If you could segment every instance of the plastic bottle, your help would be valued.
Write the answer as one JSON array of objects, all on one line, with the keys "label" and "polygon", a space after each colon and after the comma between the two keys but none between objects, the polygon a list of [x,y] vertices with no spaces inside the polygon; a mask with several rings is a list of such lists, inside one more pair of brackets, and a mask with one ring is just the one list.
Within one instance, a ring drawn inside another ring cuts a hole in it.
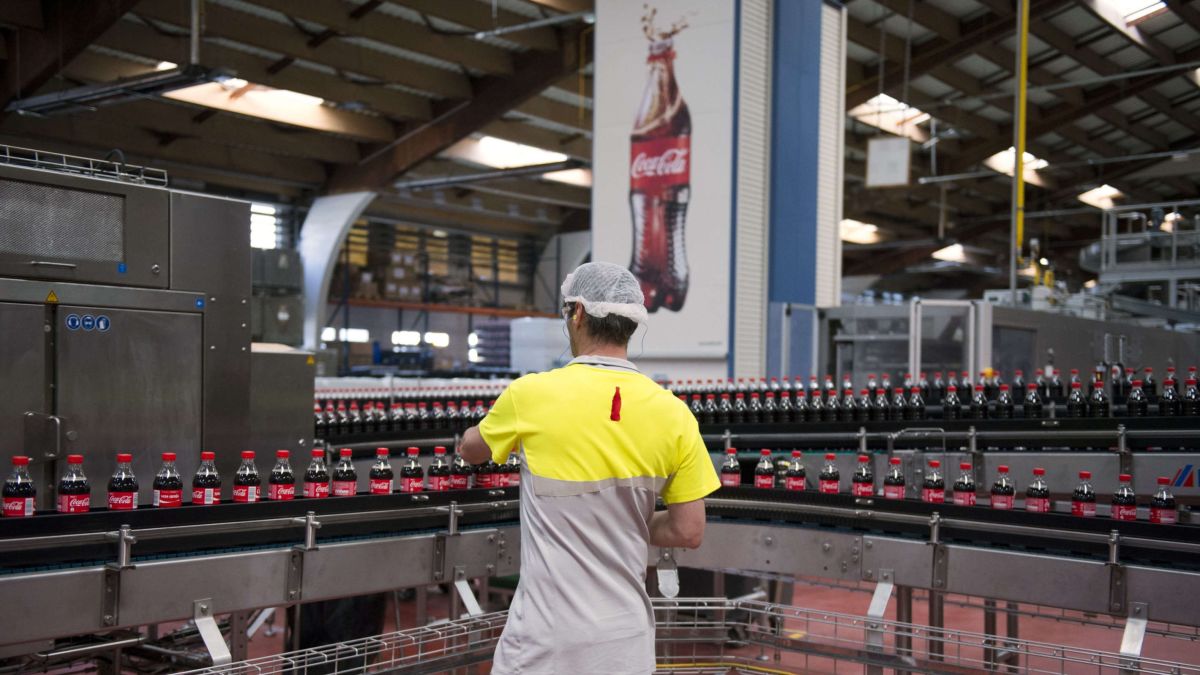
[{"label": "plastic bottle", "polygon": [[750,400],[745,413],[745,422],[749,424],[761,424],[763,421],[763,410],[761,398],[758,391],[750,394]]},{"label": "plastic bottle", "polygon": [[961,418],[962,414],[961,402],[958,396],[956,385],[948,385],[942,398],[942,403],[943,419],[950,420],[956,420]]},{"label": "plastic bottle", "polygon": [[953,504],[957,506],[974,506],[976,503],[975,485],[973,476],[971,472],[971,463],[960,463],[960,475],[954,484],[953,489]]},{"label": "plastic bottle", "polygon": [[192,503],[198,505],[214,505],[221,502],[221,479],[215,465],[215,452],[205,451],[201,453],[201,462],[193,478],[192,494],[191,499]]},{"label": "plastic bottle", "polygon": [[922,501],[928,503],[940,504],[944,503],[945,482],[940,468],[941,464],[939,460],[931,460],[923,482],[921,496]]},{"label": "plastic bottle", "polygon": [[746,403],[744,392],[738,392],[734,400],[732,410],[730,417],[730,424],[739,425],[747,422],[748,414],[748,407]]},{"label": "plastic bottle", "polygon": [[716,415],[716,423],[722,425],[727,425],[731,423],[733,415],[733,410],[729,393],[722,393]]},{"label": "plastic bottle", "polygon": [[935,371],[931,387],[931,401],[936,404],[940,404],[944,399],[946,392],[947,384],[941,371]]},{"label": "plastic bottle", "polygon": [[1163,387],[1158,404],[1158,416],[1164,416],[1175,417],[1180,416],[1182,409],[1182,400],[1176,387],[1176,381],[1173,379],[1166,379],[1163,383]]},{"label": "plastic bottle", "polygon": [[61,513],[84,513],[90,511],[90,485],[83,471],[83,456],[78,454],[72,454],[67,456],[67,468],[59,482],[57,492],[57,510]]},{"label": "plastic bottle", "polygon": [[1178,520],[1178,512],[1175,498],[1170,490],[1170,477],[1157,477],[1157,489],[1152,499],[1149,518],[1151,523],[1162,524],[1176,524]]},{"label": "plastic bottle", "polygon": [[515,449],[510,454],[502,468],[505,475],[505,487],[516,487],[520,485],[521,479],[521,456]]},{"label": "plastic bottle", "polygon": [[261,480],[255,462],[255,452],[247,450],[241,452],[241,463],[234,476],[232,492],[233,503],[251,503],[261,501]]},{"label": "plastic bottle", "polygon": [[457,452],[451,463],[451,470],[449,482],[449,489],[454,490],[464,490],[469,488],[473,469]]},{"label": "plastic bottle", "polygon": [[807,398],[808,400],[808,421],[815,422],[828,420],[825,409],[825,402],[823,398],[820,394],[814,395],[810,393]]},{"label": "plastic bottle", "polygon": [[1148,413],[1148,401],[1145,393],[1143,389],[1143,380],[1133,380],[1132,385],[1128,393],[1126,400],[1126,415],[1132,417],[1145,417]]},{"label": "plastic bottle", "polygon": [[390,451],[384,447],[376,448],[376,459],[370,470],[368,478],[369,484],[369,493],[373,495],[386,494],[391,494],[393,490],[394,474],[390,462]]},{"label": "plastic bottle", "polygon": [[871,458],[867,455],[859,455],[857,459],[857,465],[854,473],[852,477],[852,494],[857,497],[870,497],[874,496],[875,490],[872,467],[871,466]]},{"label": "plastic bottle", "polygon": [[797,450],[793,450],[791,454],[791,459],[785,476],[784,487],[790,491],[803,491],[806,487],[806,470],[803,464],[801,451]]},{"label": "plastic bottle", "polygon": [[1197,389],[1197,379],[1189,378],[1185,384],[1185,390],[1182,399],[1182,412],[1184,416],[1200,416],[1200,390]]},{"label": "plastic bottle", "polygon": [[1109,417],[1110,409],[1110,405],[1100,373],[1098,371],[1093,382],[1093,388],[1088,399],[1088,415],[1093,418],[1104,418]]},{"label": "plastic bottle", "polygon": [[896,420],[909,419],[908,402],[905,393],[904,387],[897,387],[893,389],[893,395],[890,404],[890,419]]},{"label": "plastic bottle", "polygon": [[821,494],[836,494],[840,492],[840,473],[836,464],[836,455],[832,453],[825,454],[825,463],[819,475],[818,487]]},{"label": "plastic bottle", "polygon": [[446,448],[442,446],[436,446],[434,449],[434,458],[428,470],[428,477],[429,491],[434,492],[446,491],[450,489],[450,466],[446,459]]},{"label": "plastic bottle", "polygon": [[[183,485],[179,472],[176,466],[176,452],[165,452],[161,455],[162,465],[153,482],[152,503],[154,507],[172,508],[181,506]],[[118,455],[118,472],[120,472],[122,454]],[[110,487],[110,509],[113,509],[111,489]]]},{"label": "plastic bottle", "polygon": [[824,408],[821,417],[821,421],[832,422],[843,419],[843,413],[841,407],[841,401],[836,392],[832,390],[828,392],[824,402]]},{"label": "plastic bottle", "polygon": [[905,419],[910,420],[920,420],[925,419],[926,415],[925,400],[920,386],[915,386],[910,389],[910,395],[905,410]]},{"label": "plastic bottle", "polygon": [[1001,464],[998,468],[998,476],[991,488],[991,508],[1001,510],[1012,510],[1014,505],[1015,487],[1009,475],[1009,467]]},{"label": "plastic bottle", "polygon": [[352,401],[349,406],[348,417],[348,427],[347,431],[351,433],[359,433],[365,430],[365,426],[363,420],[357,401]]},{"label": "plastic bottle", "polygon": [[1144,391],[1149,402],[1155,402],[1158,397],[1157,383],[1153,375],[1153,367],[1145,367],[1142,378]]},{"label": "plastic bottle", "polygon": [[325,453],[323,449],[315,448],[310,452],[311,460],[304,477],[303,496],[309,498],[327,498],[330,493],[330,476],[325,461]]},{"label": "plastic bottle", "polygon": [[874,391],[874,399],[870,411],[869,419],[872,421],[885,421],[891,419],[891,406],[886,391],[883,387],[877,387]]},{"label": "plastic bottle", "polygon": [[1023,374],[1023,370],[1018,369],[1014,371],[1014,376],[1011,385],[1011,391],[1017,394],[1026,391],[1027,387]]},{"label": "plastic bottle", "polygon": [[339,453],[339,460],[333,470],[331,492],[334,497],[351,497],[357,495],[357,473],[352,460],[353,451],[349,448],[340,448]]},{"label": "plastic bottle", "polygon": [[1080,482],[1073,491],[1072,500],[1072,515],[1080,517],[1094,517],[1096,513],[1096,494],[1091,483],[1091,472],[1086,470],[1080,470],[1079,475]]},{"label": "plastic bottle", "polygon": [[1047,373],[1048,378],[1047,385],[1047,399],[1056,403],[1064,400],[1064,386],[1058,370],[1054,368],[1048,368]]},{"label": "plastic bottle", "polygon": [[1086,413],[1086,404],[1082,394],[1082,384],[1079,382],[1072,382],[1070,392],[1066,401],[1066,413],[1067,417],[1078,418],[1084,417]]},{"label": "plastic bottle", "polygon": [[1025,511],[1030,512],[1046,513],[1051,510],[1050,492],[1047,484],[1044,479],[1045,472],[1044,468],[1033,468],[1033,480],[1028,487],[1026,491],[1025,502]]},{"label": "plastic bottle", "polygon": [[715,394],[709,393],[705,397],[701,415],[699,418],[700,424],[715,424],[717,421],[717,406]]},{"label": "plastic bottle", "polygon": [[845,388],[843,394],[840,405],[839,415],[839,421],[859,421],[865,419],[865,417],[860,410],[852,388]]},{"label": "plastic bottle", "polygon": [[424,491],[424,472],[418,460],[419,450],[417,447],[408,447],[406,451],[407,457],[400,473],[400,492],[409,493],[415,493]]},{"label": "plastic bottle", "polygon": [[276,462],[268,479],[268,492],[267,499],[284,501],[295,499],[295,477],[289,461],[290,452],[284,449],[276,450]]},{"label": "plastic bottle", "polygon": [[1112,504],[1111,517],[1115,520],[1133,521],[1137,519],[1136,495],[1131,486],[1132,476],[1128,474],[1119,474],[1119,485],[1112,497]]},{"label": "plastic bottle", "polygon": [[1008,384],[1001,384],[998,388],[998,392],[993,410],[993,416],[998,419],[1012,419],[1014,416],[1014,404]]},{"label": "plastic bottle", "polygon": [[754,472],[754,486],[757,488],[775,488],[775,471],[774,462],[772,461],[770,449],[762,449],[760,453],[760,459],[756,465]]},{"label": "plastic bottle", "polygon": [[905,498],[905,477],[901,465],[901,459],[898,457],[893,457],[889,459],[889,469],[884,478],[884,486],[883,491],[885,499],[889,499],[896,500]]},{"label": "plastic bottle", "polygon": [[1044,417],[1044,411],[1042,402],[1037,383],[1031,382],[1026,385],[1026,391],[1022,408],[1023,416],[1027,419],[1040,419]]},{"label": "plastic bottle", "polygon": [[30,517],[34,515],[35,509],[36,488],[28,472],[30,458],[26,456],[14,456],[11,461],[13,469],[6,481],[0,494],[2,498],[3,512],[3,517]]},{"label": "plastic bottle", "polygon": [[326,435],[326,417],[319,401],[314,401],[314,434],[316,438],[324,438]]},{"label": "plastic bottle", "polygon": [[989,406],[985,393],[984,385],[975,385],[969,408],[969,419],[984,419],[988,417]]},{"label": "plastic bottle", "polygon": [[808,404],[808,397],[806,392],[802,388],[798,388],[793,401],[793,421],[799,423],[805,423],[813,420],[812,411]]},{"label": "plastic bottle", "polygon": [[765,395],[763,406],[763,423],[776,423],[782,421],[780,418],[780,412],[776,398],[777,393],[773,391],[768,391]]},{"label": "plastic bottle", "polygon": [[729,447],[726,451],[726,456],[720,470],[720,481],[722,486],[739,486],[741,483],[741,470],[736,448]]}]

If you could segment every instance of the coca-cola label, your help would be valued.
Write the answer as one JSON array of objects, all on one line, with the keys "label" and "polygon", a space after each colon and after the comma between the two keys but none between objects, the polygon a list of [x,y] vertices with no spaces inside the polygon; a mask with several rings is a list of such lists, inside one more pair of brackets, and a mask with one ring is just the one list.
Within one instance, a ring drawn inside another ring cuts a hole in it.
[{"label": "coca-cola label", "polygon": [[870,483],[852,483],[852,495],[858,497],[872,497],[874,494],[874,486]]},{"label": "coca-cola label", "polygon": [[976,505],[976,496],[974,492],[958,491],[953,492],[953,503],[957,506],[972,506]]},{"label": "coca-cola label", "polygon": [[899,500],[904,498],[905,489],[904,486],[898,485],[884,485],[884,497],[887,499]]},{"label": "coca-cola label", "polygon": [[798,477],[787,477],[785,480],[785,489],[793,491],[803,491],[805,488],[805,479]]},{"label": "coca-cola label", "polygon": [[720,474],[721,486],[729,486],[731,487],[740,485],[740,474],[725,473]]},{"label": "coca-cola label", "polygon": [[1094,517],[1096,514],[1096,504],[1093,502],[1088,502],[1072,501],[1072,515],[1082,517]]},{"label": "coca-cola label", "polygon": [[383,494],[390,494],[393,490],[393,480],[389,479],[369,479],[369,493],[374,495]]},{"label": "coca-cola label", "polygon": [[423,491],[424,483],[422,478],[416,477],[412,477],[408,478],[401,478],[400,485],[400,491],[406,493],[415,493]]},{"label": "coca-cola label", "polygon": [[755,475],[754,480],[754,486],[757,488],[773,488],[775,487],[773,475]]},{"label": "coca-cola label", "polygon": [[991,495],[991,508],[999,510],[1012,510],[1014,505],[1014,495]]},{"label": "coca-cola label", "polygon": [[1116,520],[1131,521],[1137,520],[1137,509],[1135,505],[1113,505],[1111,517]]},{"label": "coca-cola label", "polygon": [[1157,524],[1177,524],[1177,511],[1173,509],[1157,507],[1152,507],[1150,511],[1150,522]]},{"label": "coca-cola label", "polygon": [[839,491],[839,481],[835,480],[819,480],[819,492],[823,494],[837,494]]},{"label": "coca-cola label", "polygon": [[290,500],[294,499],[296,493],[294,484],[270,484],[268,492],[268,500]]},{"label": "coca-cola label", "polygon": [[215,488],[193,488],[192,497],[192,503],[199,505],[213,505],[219,503],[219,496]]},{"label": "coca-cola label", "polygon": [[500,488],[507,487],[509,483],[508,480],[508,474],[504,473],[497,473],[492,475],[491,480],[490,487],[495,488]]},{"label": "coca-cola label", "polygon": [[332,484],[333,495],[340,497],[355,496],[357,493],[357,485],[355,481],[334,481]]},{"label": "coca-cola label", "polygon": [[259,501],[259,486],[235,485],[232,493],[234,503],[251,503]]},{"label": "coca-cola label", "polygon": [[448,476],[431,476],[429,479],[429,491],[445,491],[449,489],[450,480]]},{"label": "coca-cola label", "polygon": [[[158,507],[177,507],[182,505],[182,490],[157,490],[153,490],[152,501],[153,506]],[[110,504],[109,509],[113,508],[111,494],[110,497]]]},{"label": "coca-cola label", "polygon": [[329,496],[330,492],[330,483],[326,482],[305,482],[303,488],[303,496],[310,498],[324,498]]},{"label": "coca-cola label", "polygon": [[[133,510],[137,508],[137,492],[113,492],[108,494],[108,510]],[[179,495],[182,491],[172,491]]]},{"label": "coca-cola label", "polygon": [[90,495],[66,495],[60,494],[57,499],[57,510],[61,513],[82,513],[90,511]]},{"label": "coca-cola label", "polygon": [[634,141],[631,145],[630,176],[631,190],[642,192],[660,192],[672,187],[689,185],[690,176],[690,135],[654,138],[642,141]]},{"label": "coca-cola label", "polygon": [[3,497],[3,515],[6,517],[28,517],[34,515],[34,499],[31,497]]},{"label": "coca-cola label", "polygon": [[1033,498],[1027,498],[1025,502],[1025,510],[1028,512],[1032,512],[1045,513],[1050,511],[1051,509],[1050,499],[1042,497],[1035,497]]},{"label": "coca-cola label", "polygon": [[464,474],[452,474],[449,479],[449,489],[454,490],[459,490],[468,489],[469,485],[469,476]]},{"label": "coca-cola label", "polygon": [[507,487],[516,487],[520,485],[520,473],[512,473],[507,476],[506,483]]},{"label": "coca-cola label", "polygon": [[922,488],[921,498],[923,502],[930,503],[940,504],[944,503],[944,489],[932,488]]}]

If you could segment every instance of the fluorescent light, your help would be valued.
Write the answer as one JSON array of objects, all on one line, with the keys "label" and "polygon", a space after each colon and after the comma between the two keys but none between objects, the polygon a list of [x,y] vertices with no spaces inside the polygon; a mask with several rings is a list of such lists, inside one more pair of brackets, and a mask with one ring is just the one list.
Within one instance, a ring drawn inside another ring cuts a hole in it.
[{"label": "fluorescent light", "polygon": [[473,348],[477,346],[479,341],[477,332],[470,332],[467,338],[467,342],[469,347]]},{"label": "fluorescent light", "polygon": [[277,245],[277,218],[273,215],[268,215],[260,213],[255,213],[252,208],[250,219],[250,243],[253,248],[266,249],[274,249]]},{"label": "fluorescent light", "polygon": [[560,162],[568,160],[567,155],[490,136],[484,136],[477,138],[465,138],[444,151],[444,156],[494,168],[504,169]]},{"label": "fluorescent light", "polygon": [[324,342],[331,342],[335,341],[336,337],[336,329],[332,327],[325,327],[321,333],[321,340]]},{"label": "fluorescent light", "polygon": [[251,203],[251,214],[259,214],[272,216],[276,215],[277,211],[276,207],[272,205],[263,203]]},{"label": "fluorescent light", "polygon": [[843,219],[840,224],[840,237],[842,241],[859,244],[871,244],[879,242],[881,239],[878,226],[853,219]]},{"label": "fluorescent light", "polygon": [[472,363],[477,363],[482,361],[482,359],[479,355],[478,350],[472,348],[468,350],[468,361]]},{"label": "fluorescent light", "polygon": [[326,327],[322,330],[321,337],[322,342],[333,342],[336,335],[339,342],[366,343],[370,341],[369,331],[366,329],[359,329],[355,328],[347,329],[343,328],[335,330],[333,327]]},{"label": "fluorescent light", "polygon": [[1078,195],[1077,199],[1082,202],[1100,209],[1111,209],[1115,204],[1114,200],[1125,196],[1118,189],[1107,184],[1105,184],[1087,191]]},{"label": "fluorescent light", "polygon": [[1127,24],[1134,25],[1166,11],[1167,3],[1161,0],[1108,0],[1110,4],[1114,4],[1122,14]]},{"label": "fluorescent light", "polygon": [[950,262],[966,262],[965,250],[961,244],[953,244],[934,252],[931,256],[937,259]]},{"label": "fluorescent light", "polygon": [[1044,257],[1040,258],[1039,263],[1042,266],[1048,266],[1049,262],[1047,258]]},{"label": "fluorescent light", "polygon": [[930,115],[912,106],[907,105],[887,94],[879,94],[849,111],[848,115],[863,123],[897,135],[907,137],[918,142],[923,142],[929,139],[929,133],[916,127],[930,119]]},{"label": "fluorescent light", "polygon": [[593,183],[593,177],[591,169],[583,168],[577,168],[557,171],[544,174],[540,177],[547,180],[588,188],[592,187]]},{"label": "fluorescent light", "polygon": [[394,345],[403,346],[416,346],[420,344],[421,338],[421,334],[416,331],[394,331],[391,336],[391,340]]},{"label": "fluorescent light", "polygon": [[159,61],[156,66],[156,70],[159,71],[171,70],[178,67],[176,63],[168,61]]},{"label": "fluorescent light", "polygon": [[449,337],[448,333],[440,332],[426,332],[424,335],[424,341],[428,344],[436,348],[446,348],[449,344]]}]

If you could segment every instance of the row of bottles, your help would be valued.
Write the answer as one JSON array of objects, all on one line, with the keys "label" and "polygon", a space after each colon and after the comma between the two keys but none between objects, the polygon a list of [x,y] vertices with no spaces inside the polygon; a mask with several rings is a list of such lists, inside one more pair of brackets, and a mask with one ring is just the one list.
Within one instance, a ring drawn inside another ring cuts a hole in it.
[{"label": "row of bottles", "polygon": [[314,425],[316,438],[327,438],[340,435],[379,431],[442,430],[462,433],[466,429],[479,423],[486,415],[491,406],[485,406],[483,400],[476,400],[473,406],[467,399],[460,402],[425,401],[401,403],[393,402],[389,408],[381,402],[365,401],[360,409],[358,401],[352,401],[348,404],[341,400],[335,402],[331,400],[322,405],[318,402],[314,404]]},{"label": "row of bottles", "polygon": [[[857,466],[850,478],[849,493],[854,496],[868,498],[881,496],[885,499],[905,499],[906,481],[899,457],[892,457],[881,485],[877,485],[869,455],[859,455]],[[792,451],[790,462],[776,461],[770,449],[763,449],[754,471],[754,487],[802,491],[808,488],[808,478],[800,450]],[[1178,520],[1176,500],[1170,490],[1170,478],[1158,477],[1158,487],[1150,503],[1149,520],[1154,523],[1173,524]],[[1112,496],[1111,518],[1118,520],[1137,520],[1137,498],[1131,486],[1132,475],[1120,474],[1118,488]],[[1051,512],[1053,508],[1044,468],[1034,468],[1032,479],[1025,491],[1024,510],[1031,512]],[[991,486],[988,503],[992,509],[1014,510],[1017,489],[1006,465],[997,467],[997,477]],[[920,500],[929,503],[946,503],[946,483],[939,460],[930,460],[920,490]],[[959,464],[960,475],[950,488],[950,503],[959,506],[976,506],[977,491],[971,463]],[[1080,482],[1073,491],[1071,513],[1076,516],[1091,517],[1096,515],[1096,495],[1090,481],[1091,472],[1079,471]],[[833,453],[829,453],[815,482],[818,492],[825,494],[843,493],[843,481]],[[742,485],[741,470],[736,448],[729,448],[720,470],[721,484],[727,486]]]},{"label": "row of bottles", "polygon": [[[290,464],[290,450],[277,450],[275,463],[268,477],[265,494],[253,451],[241,452],[242,461],[234,476],[231,494],[233,503],[249,503],[264,500],[290,500],[300,496],[308,498],[345,497],[358,495],[358,477],[349,448],[342,448],[332,473],[327,466],[323,449],[312,449],[310,462],[300,481],[300,492],[297,496],[297,478]],[[448,462],[445,447],[437,446],[427,471],[419,464],[417,447],[408,447],[405,461],[399,472],[399,492],[414,492],[519,486],[521,463],[514,452],[503,466],[490,461],[474,468],[458,456]],[[14,456],[12,460],[12,472],[2,488],[4,517],[34,516],[36,488],[28,472],[29,456]],[[61,513],[85,513],[91,509],[91,486],[83,470],[83,455],[68,455],[66,468],[58,484],[56,510]],[[138,508],[139,483],[132,470],[132,454],[118,453],[116,468],[108,483],[107,506],[109,510],[130,510]],[[161,467],[153,481],[152,506],[160,508],[172,508],[184,505],[184,482],[176,464],[176,452],[163,452]],[[222,480],[215,465],[215,453],[205,451],[191,482],[191,505],[214,505],[222,502]],[[388,448],[379,448],[368,476],[368,494],[392,494],[396,484]]]}]

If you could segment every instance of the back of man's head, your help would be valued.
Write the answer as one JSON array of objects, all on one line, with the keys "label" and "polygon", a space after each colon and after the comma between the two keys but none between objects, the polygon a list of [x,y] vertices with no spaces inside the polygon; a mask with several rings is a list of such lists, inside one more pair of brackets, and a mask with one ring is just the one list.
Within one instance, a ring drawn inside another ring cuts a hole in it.
[{"label": "back of man's head", "polygon": [[561,288],[564,305],[579,305],[584,313],[584,328],[590,337],[598,342],[625,346],[640,324],[645,324],[647,317],[643,294],[638,281],[630,271],[618,265],[604,262],[590,262],[582,265],[566,277]]}]

